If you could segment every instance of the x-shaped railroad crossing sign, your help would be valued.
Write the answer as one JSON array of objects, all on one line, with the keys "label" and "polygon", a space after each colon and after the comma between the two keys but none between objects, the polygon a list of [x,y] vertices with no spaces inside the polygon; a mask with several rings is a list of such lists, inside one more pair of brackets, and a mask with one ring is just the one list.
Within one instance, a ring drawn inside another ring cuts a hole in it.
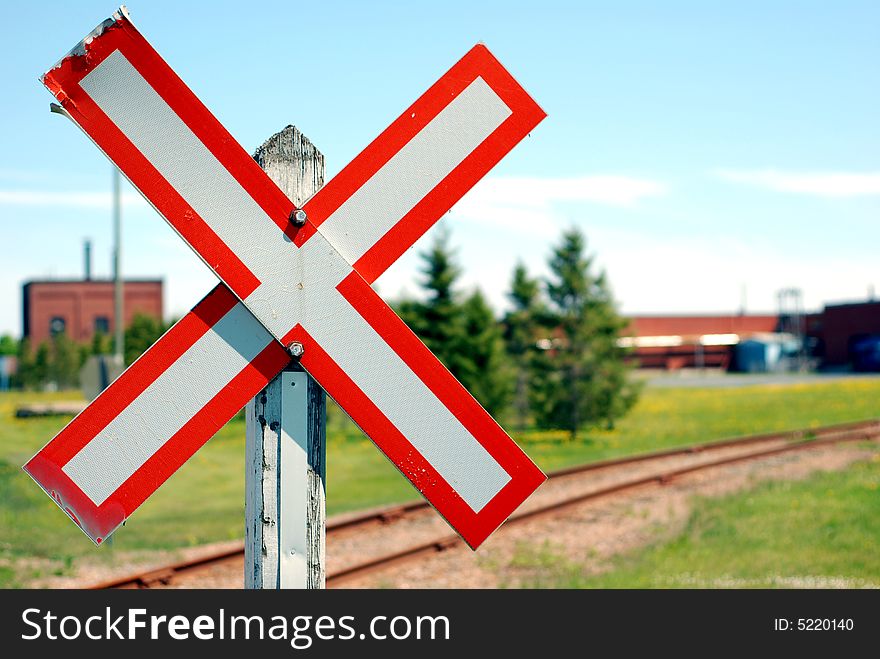
[{"label": "x-shaped railroad crossing sign", "polygon": [[545,480],[545,476],[372,289],[369,285],[546,115],[483,45],[474,47],[339,174],[298,210],[143,38],[122,9],[99,26],[42,78],[69,115],[221,279],[221,283],[24,466],[26,470],[95,542],[100,543],[291,360],[287,347],[297,343],[302,365],[474,549]]}]

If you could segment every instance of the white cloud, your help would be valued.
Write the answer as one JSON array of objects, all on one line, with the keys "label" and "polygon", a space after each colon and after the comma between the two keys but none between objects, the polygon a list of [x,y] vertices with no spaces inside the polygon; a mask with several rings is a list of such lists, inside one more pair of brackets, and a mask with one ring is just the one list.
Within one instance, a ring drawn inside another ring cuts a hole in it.
[{"label": "white cloud", "polygon": [[847,197],[880,195],[880,172],[857,173],[853,172],[823,172],[801,173],[769,169],[765,170],[718,170],[715,175],[726,181],[757,186],[776,191],[827,197]]},{"label": "white cloud", "polygon": [[748,235],[715,233],[664,241],[655,234],[603,228],[592,233],[598,264],[606,269],[615,295],[625,314],[737,312],[745,289],[748,311],[752,313],[773,312],[777,307],[776,292],[782,288],[794,287],[803,290],[805,308],[815,310],[832,301],[865,299],[869,285],[878,283],[877,269],[871,261],[829,249],[818,268],[815,260],[780,242],[756,242]]},{"label": "white cloud", "polygon": [[[112,204],[112,192],[72,191],[54,191],[22,189],[0,189],[0,205],[49,207],[62,208],[110,209]],[[122,201],[126,206],[133,205],[147,205],[140,195],[134,192],[122,192]]]},{"label": "white cloud", "polygon": [[490,200],[500,200],[521,199],[524,204],[539,204],[557,201],[584,201],[616,206],[631,207],[645,197],[656,196],[665,193],[665,185],[653,180],[621,176],[604,175],[560,178],[514,177],[490,177],[480,183],[469,197],[475,195],[479,198]]},{"label": "white cloud", "polygon": [[490,177],[482,181],[453,208],[453,214],[473,223],[501,227],[510,230],[556,234],[561,217],[554,207],[559,203],[582,202],[627,208],[636,207],[643,199],[664,195],[667,189],[663,183],[649,179],[607,175],[562,178]]},{"label": "white cloud", "polygon": [[[803,289],[805,308],[818,311],[827,302],[864,299],[871,284],[880,289],[876,267],[870,259],[855,258],[844,250],[829,249],[819,268],[811,256],[802,254],[784,242],[756,242],[749,233],[717,231],[690,236],[677,236],[672,241],[661,226],[646,229],[634,226],[602,225],[586,227],[589,252],[595,256],[597,267],[606,270],[615,298],[625,314],[734,313],[740,308],[744,288],[749,313],[774,312],[777,306],[776,292],[781,288],[796,287]],[[514,263],[524,262],[533,276],[547,276],[546,256],[560,235],[555,231],[548,236],[519,233],[494,241],[474,235],[461,239],[460,227],[451,221],[452,235],[463,271],[459,286],[462,291],[479,286],[499,313],[508,308],[507,292]],[[407,253],[379,279],[380,294],[387,299],[422,295],[414,275],[420,265],[417,248]]]}]

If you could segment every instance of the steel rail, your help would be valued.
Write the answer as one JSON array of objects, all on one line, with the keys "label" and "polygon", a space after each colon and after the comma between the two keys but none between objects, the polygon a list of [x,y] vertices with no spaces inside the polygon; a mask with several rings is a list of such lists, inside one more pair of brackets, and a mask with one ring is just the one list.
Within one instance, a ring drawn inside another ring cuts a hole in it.
[{"label": "steel rail", "polygon": [[[652,483],[662,483],[685,474],[722,465],[806,448],[859,439],[873,439],[880,433],[880,420],[873,419],[821,427],[738,437],[591,462],[555,470],[548,474],[552,480],[596,471],[679,456],[706,453],[721,449],[777,441],[793,442],[784,446],[695,465],[622,483],[511,516],[505,524],[511,524],[592,499],[603,497]],[[147,588],[168,585],[178,576],[240,559],[243,554],[243,545],[91,585],[86,589],[106,589]],[[421,514],[431,508],[426,501],[415,501],[368,510],[327,520],[327,536],[350,532],[372,525],[396,523],[408,517]],[[458,535],[451,535],[327,574],[327,585],[335,584],[389,565],[446,549],[460,543]]]},{"label": "steel rail", "polygon": [[[513,514],[505,523],[505,527],[555,513],[561,510],[589,501],[603,498],[652,484],[665,485],[677,478],[696,472],[741,462],[792,452],[814,449],[850,441],[876,440],[880,435],[877,430],[871,433],[864,429],[844,430],[823,438],[733,456],[627,481],[572,497],[524,512]],[[453,534],[440,538],[327,574],[327,586],[337,586],[346,581],[388,568],[389,566],[439,552],[464,544],[460,537]]]}]

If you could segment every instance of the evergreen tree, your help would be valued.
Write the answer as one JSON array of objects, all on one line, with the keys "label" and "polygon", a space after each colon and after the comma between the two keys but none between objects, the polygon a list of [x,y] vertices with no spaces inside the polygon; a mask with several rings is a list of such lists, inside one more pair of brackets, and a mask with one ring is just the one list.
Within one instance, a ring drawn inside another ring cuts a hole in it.
[{"label": "evergreen tree", "polygon": [[514,270],[510,291],[508,296],[514,308],[504,316],[504,336],[507,350],[515,371],[514,400],[518,430],[523,431],[528,426],[529,406],[529,390],[530,370],[535,354],[540,319],[545,312],[540,296],[540,285],[537,279],[530,278],[524,264],[518,263]]},{"label": "evergreen tree", "polygon": [[617,313],[604,273],[593,274],[593,258],[585,254],[585,239],[580,231],[573,229],[563,233],[561,244],[553,250],[549,263],[551,273],[546,285],[549,302],[548,326],[558,339],[536,364],[537,385],[533,397],[534,411],[540,426],[567,429],[574,440],[579,428],[585,425],[603,424],[608,428],[634,404],[638,389],[629,383],[623,358],[624,352],[617,344],[619,333],[627,324]]},{"label": "evergreen tree", "polygon": [[132,363],[158,340],[167,328],[160,320],[150,315],[142,314],[136,314],[128,328],[126,328],[124,338],[124,355],[126,367]]},{"label": "evergreen tree", "polygon": [[457,353],[461,330],[460,310],[456,302],[453,286],[460,273],[452,250],[449,244],[449,232],[443,227],[438,233],[428,250],[420,255],[423,261],[421,271],[423,278],[419,283],[427,293],[425,302],[411,300],[403,301],[397,309],[401,317],[450,371],[457,375],[460,370],[459,365],[460,357]]},{"label": "evergreen tree", "polygon": [[0,355],[7,356],[18,355],[19,346],[18,342],[10,335],[6,334],[0,336]]},{"label": "evergreen tree", "polygon": [[46,340],[39,344],[35,354],[31,378],[34,388],[39,388],[43,387],[49,382],[51,357],[50,345]]},{"label": "evergreen tree", "polygon": [[59,389],[75,388],[79,384],[80,356],[79,346],[63,332],[53,337],[48,365],[48,381],[54,382]]},{"label": "evergreen tree", "polygon": [[491,415],[496,415],[505,409],[510,399],[513,379],[510,367],[506,356],[502,330],[495,318],[492,310],[481,292],[477,289],[461,304],[461,320],[463,324],[458,351],[465,359],[460,360],[458,378]]},{"label": "evergreen tree", "polygon": [[102,355],[111,354],[113,351],[112,340],[108,335],[102,332],[96,331],[93,335],[91,345],[88,352],[92,355]]},{"label": "evergreen tree", "polygon": [[23,389],[35,389],[38,385],[35,370],[35,357],[29,338],[24,338],[19,342],[18,351],[16,382]]},{"label": "evergreen tree", "polygon": [[80,386],[79,375],[89,356],[92,355],[92,346],[86,343],[76,344],[78,356],[78,369],[76,382],[76,386]]},{"label": "evergreen tree", "polygon": [[503,367],[503,350],[495,320],[482,295],[472,295],[463,303],[459,302],[454,286],[460,271],[449,243],[449,232],[443,228],[436,236],[428,251],[421,254],[423,260],[420,285],[427,293],[425,301],[405,300],[397,305],[398,314],[463,385],[470,390],[481,404],[491,411],[499,411],[506,401]]},{"label": "evergreen tree", "polygon": [[458,356],[456,352],[456,345],[460,339],[461,326],[453,286],[460,273],[455,261],[454,254],[449,245],[449,233],[444,227],[436,235],[428,250],[420,254],[422,261],[420,287],[426,292],[425,301],[405,300],[398,305],[398,312],[401,317],[443,364],[455,374],[458,369]]}]

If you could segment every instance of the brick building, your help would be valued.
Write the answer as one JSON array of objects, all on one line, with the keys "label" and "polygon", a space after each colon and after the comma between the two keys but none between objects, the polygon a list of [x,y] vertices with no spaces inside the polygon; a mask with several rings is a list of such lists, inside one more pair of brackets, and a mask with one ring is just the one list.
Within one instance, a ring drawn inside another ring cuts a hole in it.
[{"label": "brick building", "polygon": [[778,331],[779,317],[774,315],[717,314],[704,315],[635,316],[628,318],[629,325],[623,332],[622,344],[632,349],[631,358],[643,368],[677,369],[695,367],[728,368],[731,364],[734,347],[742,340],[756,335]]},{"label": "brick building", "polygon": [[[621,344],[632,350],[630,358],[643,368],[676,369],[694,367],[730,368],[736,346],[747,339],[769,340],[768,335],[781,331],[796,332],[791,326],[791,318],[772,314],[762,315],[724,314],[718,315],[699,315],[635,316],[628,318],[629,325],[622,335]],[[847,367],[853,364],[853,347],[856,342],[870,337],[880,340],[880,301],[869,300],[864,302],[826,305],[822,311],[804,314],[800,330],[806,334],[807,349],[822,367]]]},{"label": "brick building", "polygon": [[[87,280],[51,280],[26,282],[23,286],[23,335],[36,345],[61,332],[78,342],[89,342],[97,331],[110,335],[114,332],[114,282],[110,280]],[[157,280],[129,280],[124,282],[124,320],[127,327],[136,314],[145,314],[161,319],[163,311],[163,281]]]},{"label": "brick building", "polygon": [[847,365],[851,360],[853,343],[863,338],[880,336],[880,302],[874,301],[827,305],[809,332],[819,338],[822,343],[824,363],[830,366]]}]

